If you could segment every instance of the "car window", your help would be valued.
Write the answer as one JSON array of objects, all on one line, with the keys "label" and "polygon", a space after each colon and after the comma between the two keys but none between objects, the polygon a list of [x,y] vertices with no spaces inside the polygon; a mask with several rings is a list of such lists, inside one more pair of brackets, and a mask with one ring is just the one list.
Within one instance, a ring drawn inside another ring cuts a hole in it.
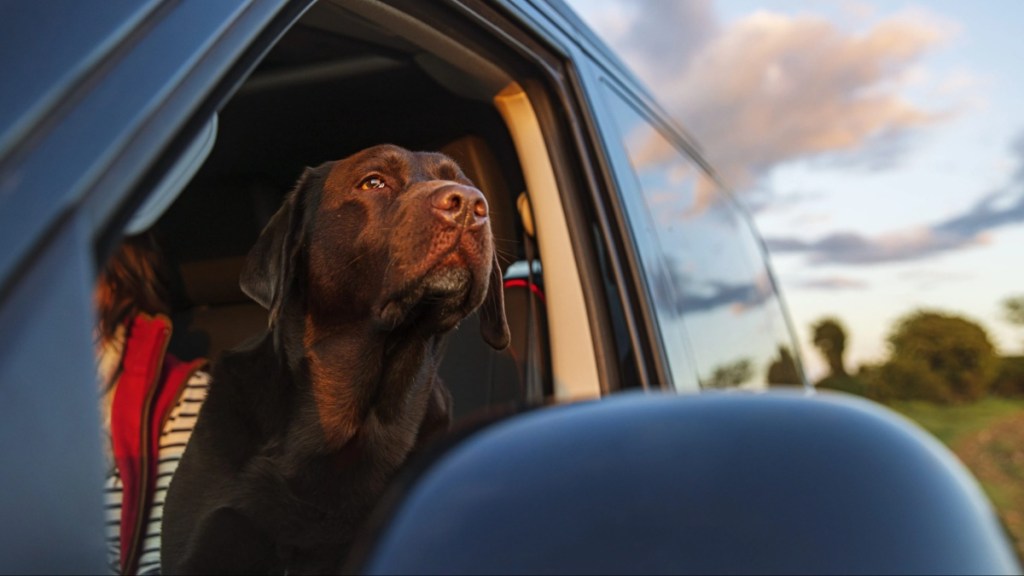
[{"label": "car window", "polygon": [[640,254],[652,292],[675,379],[691,367],[685,363],[687,349],[692,353],[701,388],[761,388],[770,382],[799,381],[787,325],[770,272],[753,231],[737,204],[692,158],[673,143],[615,90],[605,83],[605,96],[636,183],[637,194],[627,194],[624,203],[640,249]]},{"label": "car window", "polygon": [[[267,313],[238,289],[238,275],[247,252],[304,167],[347,156],[369,146],[388,142],[414,150],[439,150],[455,158],[488,198],[499,261],[505,274],[505,295],[513,339],[509,352],[494,353],[480,339],[476,316],[467,319],[447,339],[448,353],[439,371],[455,396],[455,419],[510,402],[539,402],[554,394],[550,376],[553,362],[548,350],[546,302],[557,297],[559,270],[550,271],[538,262],[551,256],[545,244],[554,233],[544,225],[548,214],[538,213],[538,238],[524,227],[517,199],[525,192],[532,196],[542,192],[524,181],[523,167],[512,134],[493,99],[512,79],[491,63],[491,69],[459,69],[434,44],[437,36],[425,27],[411,30],[395,28],[390,34],[365,34],[370,24],[354,11],[359,7],[317,4],[280,38],[235,94],[218,112],[217,134],[209,157],[153,229],[176,278],[173,288],[175,336],[170,349],[182,357],[216,357],[264,329]],[[377,18],[393,17],[391,8],[362,15]],[[457,38],[449,37],[444,50],[470,50],[456,46]],[[533,275],[525,274],[527,259],[537,260]]]}]

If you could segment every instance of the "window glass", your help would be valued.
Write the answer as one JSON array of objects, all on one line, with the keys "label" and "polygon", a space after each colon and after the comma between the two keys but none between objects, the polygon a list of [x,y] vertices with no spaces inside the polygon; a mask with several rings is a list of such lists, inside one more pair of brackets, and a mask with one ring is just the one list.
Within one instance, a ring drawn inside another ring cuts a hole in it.
[{"label": "window glass", "polygon": [[760,388],[770,383],[799,383],[787,324],[759,243],[739,207],[689,156],[676,147],[618,94],[610,90],[608,101],[640,193],[625,199],[627,214],[633,227],[644,268],[650,282],[675,379],[679,380],[681,367],[675,357],[684,357],[687,347],[692,353],[701,388]]}]

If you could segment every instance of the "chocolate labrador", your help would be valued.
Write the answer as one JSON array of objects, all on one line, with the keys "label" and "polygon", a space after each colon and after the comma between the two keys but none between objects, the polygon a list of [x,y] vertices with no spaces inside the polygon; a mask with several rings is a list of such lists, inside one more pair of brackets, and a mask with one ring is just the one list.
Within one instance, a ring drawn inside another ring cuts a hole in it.
[{"label": "chocolate labrador", "polygon": [[451,397],[437,376],[444,335],[479,306],[483,339],[499,350],[510,340],[503,305],[502,286],[484,197],[449,157],[383,145],[307,170],[253,246],[239,281],[244,291],[269,311],[268,331],[243,348],[225,353],[214,368],[210,392],[167,496],[163,524],[162,562],[165,573],[298,573],[338,571],[357,530],[394,474],[414,449],[449,424]]}]

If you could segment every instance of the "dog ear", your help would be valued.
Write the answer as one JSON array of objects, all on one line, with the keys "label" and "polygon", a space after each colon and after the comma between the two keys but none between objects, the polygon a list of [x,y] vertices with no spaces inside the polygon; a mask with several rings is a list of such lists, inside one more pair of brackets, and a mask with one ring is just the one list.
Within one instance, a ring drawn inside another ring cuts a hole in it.
[{"label": "dog ear", "polygon": [[269,324],[273,325],[278,317],[291,281],[302,238],[304,191],[316,179],[314,169],[307,168],[281,206],[261,232],[258,239],[248,254],[240,276],[239,284],[243,292],[269,311]]},{"label": "dog ear", "polygon": [[496,350],[504,350],[510,344],[510,333],[507,321],[504,303],[503,282],[500,265],[495,253],[492,264],[492,268],[487,293],[480,309],[480,329],[483,340]]}]

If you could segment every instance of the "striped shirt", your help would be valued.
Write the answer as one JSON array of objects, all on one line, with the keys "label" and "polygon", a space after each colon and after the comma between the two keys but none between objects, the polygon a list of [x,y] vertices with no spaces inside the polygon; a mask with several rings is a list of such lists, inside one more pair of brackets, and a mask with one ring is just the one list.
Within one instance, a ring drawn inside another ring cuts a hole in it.
[{"label": "striped shirt", "polygon": [[[210,378],[207,372],[201,370],[194,373],[188,381],[176,406],[172,409],[159,439],[158,468],[153,503],[146,528],[146,535],[139,561],[138,574],[158,574],[160,570],[160,540],[164,501],[173,475],[181,458],[195,424],[202,403],[205,399]],[[106,531],[107,538],[108,560],[111,573],[120,574],[120,526],[122,495],[122,483],[118,470],[114,466],[105,482]]]}]

